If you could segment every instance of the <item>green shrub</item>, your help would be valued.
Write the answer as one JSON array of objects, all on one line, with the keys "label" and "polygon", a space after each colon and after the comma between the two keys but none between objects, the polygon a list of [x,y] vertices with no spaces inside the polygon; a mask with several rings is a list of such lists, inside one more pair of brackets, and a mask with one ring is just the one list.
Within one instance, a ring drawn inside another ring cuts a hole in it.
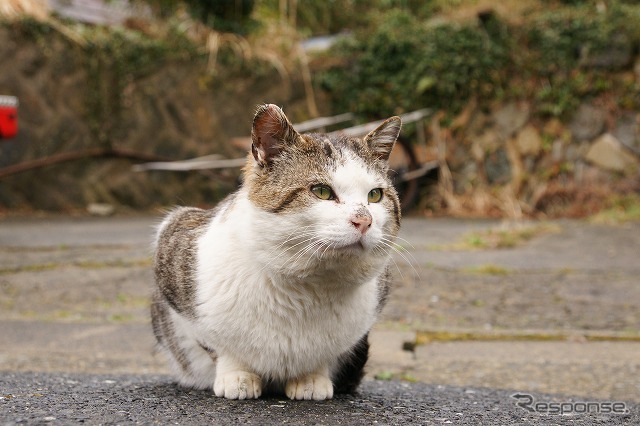
[{"label": "green shrub", "polygon": [[584,6],[555,10],[541,14],[529,22],[525,30],[528,37],[528,50],[531,56],[527,62],[532,65],[537,72],[544,74],[551,74],[557,72],[570,70],[577,66],[581,56],[586,50],[601,50],[607,46],[615,29],[614,24],[603,14],[594,13],[591,7]]},{"label": "green shrub", "polygon": [[[522,73],[543,82],[539,90],[532,94],[532,98],[537,102],[537,112],[542,115],[565,116],[573,111],[579,104],[604,92],[612,89],[612,83],[603,72],[608,68],[605,63],[599,65],[602,69],[590,64],[590,59],[617,49],[629,52],[630,57],[640,42],[640,6],[613,1],[603,10],[598,10],[595,4],[588,2],[576,2],[576,6],[559,8],[532,16],[521,30],[519,45],[524,47],[513,54],[519,56],[517,62],[521,64]],[[619,64],[611,63],[608,71],[612,73]]]},{"label": "green shrub", "polygon": [[155,13],[159,16],[165,17],[170,16],[182,5],[186,5],[189,13],[193,18],[218,31],[231,32],[242,34],[246,34],[254,28],[256,23],[251,19],[251,15],[254,9],[256,0],[184,0],[180,1],[170,0],[135,0],[151,6]]},{"label": "green shrub", "polygon": [[508,38],[479,25],[458,25],[448,24],[429,26],[417,21],[413,16],[403,10],[394,10],[376,17],[372,29],[361,32],[337,45],[333,53],[343,58],[342,66],[329,69],[318,78],[322,87],[333,94],[337,109],[353,111],[368,116],[380,116],[399,113],[428,106],[436,108],[457,109],[471,97],[491,95],[502,82],[505,67],[509,62]]},{"label": "green shrub", "polygon": [[[404,9],[387,11],[368,18],[370,24],[336,46],[330,54],[341,58],[339,64],[319,74],[317,81],[332,97],[336,111],[353,111],[369,118],[386,116],[420,108],[429,107],[455,113],[473,97],[486,105],[505,98],[530,99],[534,101],[534,112],[540,115],[566,117],[582,102],[613,88],[604,71],[615,72],[620,63],[607,65],[606,55],[617,49],[629,53],[629,58],[640,47],[640,4],[618,1],[610,1],[605,9],[599,9],[596,2],[550,3],[549,7],[529,14],[522,25],[508,25],[494,14],[483,14],[476,22],[431,24]],[[599,66],[589,61],[600,60]]]}]

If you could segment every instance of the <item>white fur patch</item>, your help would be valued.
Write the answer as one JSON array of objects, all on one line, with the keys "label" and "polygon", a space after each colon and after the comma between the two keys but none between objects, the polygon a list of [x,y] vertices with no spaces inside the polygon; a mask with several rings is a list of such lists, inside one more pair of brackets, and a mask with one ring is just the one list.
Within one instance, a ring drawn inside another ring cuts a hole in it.
[{"label": "white fur patch", "polygon": [[[332,176],[330,183],[340,203],[318,203],[313,207],[317,210],[322,223],[329,224],[325,236],[336,240],[337,245],[348,245],[361,242],[364,247],[371,249],[378,243],[383,233],[383,227],[390,219],[389,214],[383,206],[377,203],[368,203],[368,193],[373,189],[386,186],[384,181],[368,171],[364,161],[354,156],[348,156],[345,164],[338,166]],[[364,236],[352,225],[351,220],[356,212],[363,207],[372,215],[372,226]]]}]

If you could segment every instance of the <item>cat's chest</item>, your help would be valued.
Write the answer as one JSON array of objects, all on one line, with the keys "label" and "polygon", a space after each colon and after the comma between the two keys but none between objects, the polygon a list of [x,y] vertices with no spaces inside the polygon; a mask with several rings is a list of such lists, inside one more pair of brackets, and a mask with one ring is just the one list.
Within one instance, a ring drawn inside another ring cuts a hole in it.
[{"label": "cat's chest", "polygon": [[275,373],[303,371],[313,365],[322,365],[351,348],[370,328],[375,320],[375,311],[377,296],[376,284],[373,280],[349,289],[309,288],[302,284],[280,283],[265,279],[260,282],[243,281],[241,288],[236,286],[224,292],[200,305],[201,318],[198,323],[203,331],[202,340],[207,341],[212,347],[239,354],[258,371]]},{"label": "cat's chest", "polygon": [[236,278],[219,282],[209,292],[205,292],[200,304],[200,311],[204,320],[231,330],[250,327],[268,334],[290,334],[299,330],[301,335],[316,329],[330,334],[349,326],[356,327],[362,322],[368,322],[375,311],[377,290],[375,280],[356,284],[346,284],[342,288],[334,283],[329,283],[325,286],[320,283],[309,284],[303,281],[288,281],[259,276]]},{"label": "cat's chest", "polygon": [[375,281],[357,284],[346,284],[344,289],[334,283],[328,283],[324,287],[320,284],[307,285],[303,282],[283,285],[270,283],[256,294],[262,293],[263,301],[258,303],[259,309],[263,309],[274,321],[293,329],[297,323],[302,330],[318,329],[330,332],[336,329],[340,330],[347,326],[355,326],[362,321],[366,321],[367,314],[375,308]]}]

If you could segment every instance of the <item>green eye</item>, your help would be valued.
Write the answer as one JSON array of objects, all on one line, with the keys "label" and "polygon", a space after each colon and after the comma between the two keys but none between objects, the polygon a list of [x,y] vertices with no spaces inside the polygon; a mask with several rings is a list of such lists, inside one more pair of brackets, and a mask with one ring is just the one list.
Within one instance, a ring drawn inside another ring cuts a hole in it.
[{"label": "green eye", "polygon": [[311,187],[311,192],[319,198],[319,199],[324,200],[331,200],[335,198],[333,191],[329,186],[325,185],[315,185]]},{"label": "green eye", "polygon": [[381,201],[383,194],[383,192],[381,188],[376,188],[371,190],[368,194],[368,202],[371,203],[377,203]]}]

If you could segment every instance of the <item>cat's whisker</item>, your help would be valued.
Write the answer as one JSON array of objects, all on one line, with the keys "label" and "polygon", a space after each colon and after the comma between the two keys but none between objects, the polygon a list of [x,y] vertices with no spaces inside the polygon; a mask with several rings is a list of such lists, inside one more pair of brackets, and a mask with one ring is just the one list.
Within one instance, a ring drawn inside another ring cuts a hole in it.
[{"label": "cat's whisker", "polygon": [[[321,228],[318,226],[310,227],[312,226],[307,226],[302,234],[295,235],[298,238],[303,238],[303,239],[287,248],[280,253],[279,257],[283,255],[288,252],[288,251],[307,243],[312,242],[312,243],[300,249],[289,258],[286,262],[296,261],[306,253],[306,251],[311,250],[316,244],[319,240],[320,237],[317,231]],[[310,231],[309,228],[313,228]]]},{"label": "cat's whisker", "polygon": [[[320,249],[322,249],[322,246],[327,244],[323,241],[319,241],[319,243],[317,247],[313,253],[308,258],[304,268],[306,269],[309,263],[313,258],[315,256],[316,256]],[[320,255],[319,258],[321,259],[324,254],[329,246],[328,244]]]},{"label": "cat's whisker", "polygon": [[[404,279],[404,275],[397,261],[391,256],[390,258],[399,274],[402,279]],[[384,253],[384,248],[383,250],[380,246],[378,249],[382,252]],[[386,247],[386,244],[382,244],[385,245]]]},{"label": "cat's whisker", "polygon": [[288,235],[286,239],[274,248],[271,252],[273,253],[289,242],[297,238],[302,238],[307,236],[311,236],[316,234],[315,230],[309,231],[309,228],[314,225],[309,225],[304,227],[302,231],[295,230]]},{"label": "cat's whisker", "polygon": [[[267,268],[274,265],[276,261],[286,254],[290,250],[303,244],[305,244],[316,239],[316,234],[312,232],[306,232],[301,235],[297,235],[300,238],[308,237],[287,248],[283,250],[276,256],[272,258],[270,262],[266,264],[261,268],[261,272]],[[290,257],[285,264],[292,260]],[[273,249],[271,253],[274,253]],[[284,243],[279,246],[281,247]]]},{"label": "cat's whisker", "polygon": [[[413,261],[394,245],[393,243],[386,239],[381,239],[380,244],[381,244],[396,252],[411,268],[420,280],[420,273],[414,265],[414,260],[417,264],[417,260],[408,252],[407,252],[413,259]],[[398,268],[398,265],[391,255],[391,259],[392,259]]]},{"label": "cat's whisker", "polygon": [[[388,246],[388,244],[384,243],[382,243],[377,245],[371,250],[375,253],[381,255],[381,256],[386,257],[388,253],[387,249],[383,248]],[[401,278],[402,279],[404,280],[404,275],[401,268],[399,266],[395,259],[391,256],[389,258],[393,263]],[[393,247],[390,248],[393,249]]]},{"label": "cat's whisker", "polygon": [[381,240],[381,244],[383,244],[399,255],[402,259],[410,265],[414,270],[417,274],[414,264],[417,264],[417,259],[409,252],[400,250],[394,243],[387,240]]},{"label": "cat's whisker", "polygon": [[322,245],[322,242],[316,239],[316,240],[312,241],[312,242],[301,249],[295,254],[289,258],[288,262],[296,262],[301,259],[304,255],[317,247]]},{"label": "cat's whisker", "polygon": [[331,243],[326,245],[325,249],[323,251],[320,256],[321,259],[327,251],[327,250],[335,248],[336,244],[337,243],[333,242]]},{"label": "cat's whisker", "polygon": [[[404,280],[404,275],[401,269],[396,261],[392,256],[391,259],[391,260],[393,263],[400,276],[401,279]],[[382,252],[384,252],[385,251],[381,248],[378,249]]]},{"label": "cat's whisker", "polygon": [[[403,242],[407,245],[412,249],[413,249],[417,248],[408,240],[399,236],[393,236],[396,240],[399,240]],[[393,235],[390,234],[384,234],[384,237],[391,236]]]},{"label": "cat's whisker", "polygon": [[313,251],[308,257],[303,269],[306,270],[308,266],[312,259],[316,256],[320,249],[322,249],[322,248],[325,243],[322,241],[318,241],[304,254],[310,253],[313,249]]},{"label": "cat's whisker", "polygon": [[411,247],[409,248],[415,249],[415,247],[405,239],[399,238],[389,234],[383,234],[381,240],[391,244],[396,252],[400,254],[400,247],[404,250],[403,252],[407,254],[411,259],[411,263],[419,263],[411,251],[405,249],[401,246],[396,243],[396,240],[399,239],[407,243]]},{"label": "cat's whisker", "polygon": [[299,259],[299,255],[304,255],[304,252],[317,243],[317,236],[312,236],[305,239],[295,244],[283,251],[280,256],[288,253],[292,250],[297,248],[296,253],[291,254],[285,263],[288,263],[292,261],[296,261]]},{"label": "cat's whisker", "polygon": [[307,237],[312,237],[318,235],[318,226],[308,225],[300,230],[296,230],[289,234],[286,239],[281,242],[276,248],[277,250],[289,242],[299,239]]}]

